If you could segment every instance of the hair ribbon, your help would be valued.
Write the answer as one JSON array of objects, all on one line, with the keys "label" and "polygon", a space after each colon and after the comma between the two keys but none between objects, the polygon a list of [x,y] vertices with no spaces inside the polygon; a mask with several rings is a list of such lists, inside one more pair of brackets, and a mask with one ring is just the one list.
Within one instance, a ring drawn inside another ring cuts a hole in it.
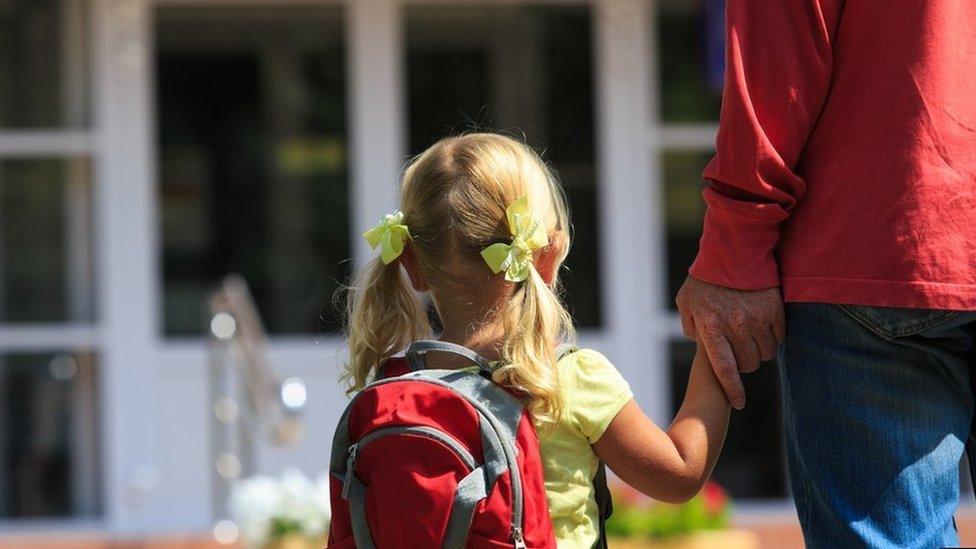
[{"label": "hair ribbon", "polygon": [[389,264],[398,258],[401,254],[407,240],[413,240],[408,228],[403,222],[404,214],[397,209],[394,213],[385,215],[378,225],[362,234],[372,249],[381,246],[380,256],[384,264]]},{"label": "hair ribbon", "polygon": [[528,196],[521,196],[506,208],[506,216],[509,228],[513,238],[510,244],[500,243],[495,243],[482,250],[481,255],[494,274],[505,270],[505,279],[511,282],[521,282],[528,278],[532,264],[534,251],[546,247],[549,242],[546,232],[541,222],[529,213]]}]

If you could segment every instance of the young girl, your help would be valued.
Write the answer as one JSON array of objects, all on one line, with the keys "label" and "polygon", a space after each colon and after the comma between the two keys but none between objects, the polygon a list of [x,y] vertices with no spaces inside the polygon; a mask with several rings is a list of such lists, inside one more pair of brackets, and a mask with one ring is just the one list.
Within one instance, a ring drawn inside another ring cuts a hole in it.
[{"label": "young girl", "polygon": [[[620,478],[653,498],[678,503],[695,495],[709,475],[723,443],[729,416],[729,405],[702,351],[694,361],[684,404],[666,433],[649,420],[637,405],[626,381],[603,355],[587,348],[557,358],[557,346],[575,340],[573,322],[557,296],[559,270],[568,252],[570,226],[564,197],[553,173],[529,147],[508,137],[482,133],[442,139],[414,160],[404,174],[401,191],[401,211],[386,218],[382,229],[364,235],[382,253],[360,280],[350,302],[350,360],[347,374],[353,390],[364,387],[378,366],[414,341],[429,337],[428,316],[413,290],[429,293],[443,329],[439,339],[462,345],[503,365],[493,374],[496,382],[522,397],[539,429],[548,504],[560,547],[592,547],[599,539],[599,518],[593,483],[601,459]],[[470,366],[463,359],[439,354],[428,359],[431,368],[457,368]]]}]

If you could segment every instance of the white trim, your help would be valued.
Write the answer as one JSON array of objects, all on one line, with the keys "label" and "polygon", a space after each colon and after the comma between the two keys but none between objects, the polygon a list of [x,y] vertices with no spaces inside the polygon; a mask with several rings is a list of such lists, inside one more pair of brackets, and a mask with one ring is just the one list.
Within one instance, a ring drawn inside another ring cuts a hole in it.
[{"label": "white trim", "polygon": [[674,151],[678,150],[705,151],[713,151],[715,147],[715,140],[718,127],[717,124],[664,124],[658,130],[657,144],[661,150]]},{"label": "white trim", "polygon": [[101,341],[101,335],[97,327],[84,324],[11,324],[5,323],[0,326],[0,353],[19,352],[36,352],[61,351],[75,349],[89,349],[97,352],[97,348]]},{"label": "white trim", "polygon": [[663,337],[673,340],[685,340],[686,338],[683,332],[680,319],[677,312],[669,310],[663,313],[659,313],[655,315],[656,322],[655,329]]},{"label": "white trim", "polygon": [[668,382],[666,342],[654,328],[654,318],[663,307],[664,264],[663,238],[657,238],[663,225],[657,155],[647,155],[651,147],[648,130],[657,96],[651,82],[654,74],[651,5],[648,0],[608,0],[594,4],[594,25],[598,140],[600,244],[605,327],[613,345],[607,349],[631,384],[637,399],[650,417],[663,425],[669,419]]},{"label": "white trim", "polygon": [[152,66],[149,55],[151,10],[148,0],[96,0],[92,3],[94,27],[94,109],[100,155],[96,165],[95,211],[97,243],[97,315],[102,327],[103,343],[100,348],[102,448],[104,518],[111,531],[123,534],[150,531],[165,510],[152,508],[155,462],[159,457],[156,421],[156,362],[150,354],[157,337],[158,248],[153,146],[154,136],[150,120],[154,110],[150,95]]},{"label": "white trim", "polygon": [[401,168],[406,158],[405,103],[403,97],[406,77],[402,60],[402,11],[397,0],[347,0],[346,25],[348,127],[350,148],[349,179],[351,202],[351,247],[355,268],[364,265],[374,255],[359,235],[396,207],[397,201],[396,190]]},{"label": "white trim", "polygon": [[95,153],[93,132],[86,130],[1,130],[0,135],[0,160],[4,157],[45,157],[86,156]]}]

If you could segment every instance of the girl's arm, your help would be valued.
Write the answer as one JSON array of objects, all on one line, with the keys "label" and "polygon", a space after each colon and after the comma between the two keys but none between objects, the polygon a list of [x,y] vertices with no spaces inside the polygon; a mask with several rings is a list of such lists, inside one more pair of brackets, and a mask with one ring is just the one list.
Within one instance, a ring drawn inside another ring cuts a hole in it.
[{"label": "girl's arm", "polygon": [[729,404],[705,354],[699,346],[694,360],[684,401],[670,428],[665,432],[655,425],[632,399],[612,421],[600,439],[592,445],[598,455],[621,479],[649,496],[663,501],[676,503],[687,501],[699,491],[711,473],[725,439],[729,420]]}]

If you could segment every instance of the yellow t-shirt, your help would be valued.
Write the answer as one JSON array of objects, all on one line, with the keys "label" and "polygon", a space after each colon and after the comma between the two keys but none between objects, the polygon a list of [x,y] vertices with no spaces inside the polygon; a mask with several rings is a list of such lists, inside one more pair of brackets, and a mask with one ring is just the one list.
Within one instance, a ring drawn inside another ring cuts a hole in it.
[{"label": "yellow t-shirt", "polygon": [[591,447],[603,434],[613,419],[633,396],[627,382],[605,356],[594,350],[583,349],[565,356],[558,362],[563,410],[560,421],[549,430],[540,433],[541,453],[544,471],[546,493],[558,548],[591,548],[599,538],[599,516],[592,481],[597,471],[599,459]]}]

